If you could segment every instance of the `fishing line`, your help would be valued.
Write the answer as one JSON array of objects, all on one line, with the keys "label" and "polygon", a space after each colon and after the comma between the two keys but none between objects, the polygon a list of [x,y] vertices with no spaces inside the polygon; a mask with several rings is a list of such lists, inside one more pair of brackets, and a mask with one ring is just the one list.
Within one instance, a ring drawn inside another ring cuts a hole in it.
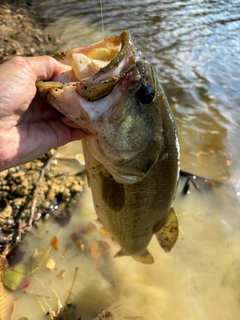
[{"label": "fishing line", "polygon": [[103,0],[100,0],[100,4],[101,18],[102,28],[103,38],[104,36],[104,23],[103,8]]}]

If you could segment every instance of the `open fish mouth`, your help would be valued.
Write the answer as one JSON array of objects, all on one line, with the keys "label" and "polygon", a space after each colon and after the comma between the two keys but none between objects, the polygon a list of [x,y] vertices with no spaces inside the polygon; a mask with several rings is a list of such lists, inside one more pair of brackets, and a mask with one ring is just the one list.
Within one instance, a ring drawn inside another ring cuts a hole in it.
[{"label": "open fish mouth", "polygon": [[[57,51],[54,57],[67,67],[50,81],[37,81],[36,85],[40,94],[52,105],[58,110],[74,122],[86,132],[95,133],[95,126],[91,123],[96,122],[96,119],[102,117],[109,117],[109,114],[116,116],[113,106],[120,100],[129,86],[129,82],[141,80],[146,83],[143,73],[142,66],[138,66],[139,52],[136,51],[131,41],[131,37],[128,31],[124,31],[118,36],[105,39],[93,44],[84,47],[71,50]],[[111,94],[116,85],[118,88]],[[97,102],[92,105],[88,102]]]},{"label": "open fish mouth", "polygon": [[[103,67],[101,67],[99,71],[93,75],[87,78],[82,80],[78,83],[76,89],[80,96],[85,98],[90,101],[95,101],[100,99],[104,97],[109,94],[117,83],[128,75],[134,70],[135,66],[133,55],[133,47],[130,41],[130,35],[126,30],[122,34],[114,39],[113,44],[117,41],[117,46],[119,46],[120,50],[116,57],[113,58],[110,63]],[[112,54],[116,51],[112,49]],[[100,51],[100,56],[102,56],[101,49]],[[110,52],[110,58],[112,55]],[[99,63],[99,59],[95,59],[98,60]],[[98,56],[95,57],[98,58]]]},{"label": "open fish mouth", "polygon": [[[52,105],[59,111],[76,124],[84,131],[89,134],[96,134],[102,130],[96,125],[104,119],[108,118],[110,122],[119,122],[123,120],[128,98],[135,100],[136,92],[143,86],[146,88],[143,99],[150,98],[152,103],[154,93],[155,79],[151,70],[146,72],[145,64],[149,65],[140,52],[134,48],[129,31],[124,31],[118,36],[104,39],[96,43],[84,47],[71,50],[59,51],[55,52],[55,58],[60,62],[65,64],[65,69],[56,76],[50,81],[38,81],[36,85],[40,94]],[[145,143],[143,146],[139,146],[130,152],[138,153],[145,147]],[[120,105],[119,101],[124,101]],[[148,92],[150,86],[150,92]]]},{"label": "open fish mouth", "polygon": [[69,70],[64,71],[55,77],[49,82],[38,81],[36,85],[40,93],[48,100],[51,98],[46,96],[52,91],[62,90],[66,86],[72,85],[76,88],[76,92],[82,97],[89,101],[96,101],[103,98],[111,92],[116,84],[129,75],[133,70],[137,71],[137,65],[135,61],[135,50],[133,45],[131,42],[131,37],[128,31],[124,31],[119,36],[105,39],[85,47],[71,50],[61,51],[57,51],[54,56],[59,61],[69,66]]},{"label": "open fish mouth", "polygon": [[[64,64],[65,69],[48,82],[38,81],[36,85],[40,94],[54,107],[89,135],[86,142],[91,154],[101,163],[108,167],[111,173],[117,181],[122,181],[122,177],[127,181],[133,183],[143,178],[157,160],[160,152],[159,148],[152,146],[164,143],[161,132],[161,113],[158,108],[165,101],[157,80],[152,66],[134,46],[128,31],[123,31],[119,36],[108,38],[81,48],[56,52],[55,58]],[[145,151],[153,148],[150,161],[145,156]],[[135,159],[139,162],[136,166],[129,163]],[[141,161],[145,163],[143,170]]]}]

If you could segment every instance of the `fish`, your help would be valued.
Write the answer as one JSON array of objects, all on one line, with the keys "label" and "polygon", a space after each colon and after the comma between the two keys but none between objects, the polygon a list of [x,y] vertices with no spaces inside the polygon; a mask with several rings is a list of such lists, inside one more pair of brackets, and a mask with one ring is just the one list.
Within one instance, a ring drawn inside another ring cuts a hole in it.
[{"label": "fish", "polygon": [[41,96],[61,113],[88,134],[82,141],[88,183],[91,188],[95,210],[100,221],[121,247],[114,257],[127,256],[132,256],[135,260],[147,264],[154,263],[154,258],[148,250],[148,246],[154,233],[161,247],[167,252],[171,250],[178,237],[178,222],[173,205],[179,178],[180,162],[180,149],[176,122],[162,87],[159,82],[155,71],[152,65],[134,45],[130,34],[126,29],[119,36],[107,38],[84,47],[56,52],[55,59],[66,65],[66,69],[49,81],[38,81],[36,85]]}]

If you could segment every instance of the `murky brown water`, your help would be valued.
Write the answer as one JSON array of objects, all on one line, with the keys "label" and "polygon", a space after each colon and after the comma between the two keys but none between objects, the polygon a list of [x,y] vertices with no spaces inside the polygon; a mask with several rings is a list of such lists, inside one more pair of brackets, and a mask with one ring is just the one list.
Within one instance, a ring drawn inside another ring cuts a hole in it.
[{"label": "murky brown water", "polygon": [[[73,290],[77,308],[70,319],[93,319],[103,309],[109,309],[113,314],[115,319],[128,319],[126,318],[152,320],[167,319],[236,320],[240,318],[240,212],[239,208],[240,186],[240,112],[240,4],[239,0],[225,1],[190,0],[184,1],[103,1],[104,23],[104,36],[116,35],[125,29],[129,30],[136,45],[154,65],[167,95],[178,124],[181,147],[181,168],[185,170],[223,182],[221,187],[212,189],[203,186],[200,192],[192,189],[191,194],[183,198],[179,193],[175,202],[175,210],[179,215],[181,231],[179,240],[171,253],[164,254],[154,239],[149,247],[155,258],[154,266],[143,266],[129,258],[115,259],[112,270],[117,273],[116,291],[109,284],[94,268],[86,258],[74,258],[74,250],[61,268],[71,270],[63,286],[56,283],[56,274],[47,277],[45,268],[36,276],[41,278],[45,287],[56,290],[63,303],[67,295],[76,265],[80,271]],[[48,26],[48,31],[57,36],[63,41],[63,47],[75,47],[84,45],[103,38],[101,15],[99,1],[36,1],[33,7],[56,20]],[[44,313],[35,299],[30,300],[34,311],[26,307],[28,299],[22,293],[18,293],[19,305],[14,317],[26,316],[30,319],[44,319]],[[80,204],[81,213],[76,209],[74,222],[63,238],[82,220],[95,220],[90,195],[86,192]],[[56,227],[48,224],[47,229],[54,236],[57,232]],[[54,296],[48,305],[56,305]],[[33,287],[29,291],[37,293],[37,287]],[[71,153],[77,153],[73,147],[69,146]],[[113,253],[117,250],[113,245]]]}]

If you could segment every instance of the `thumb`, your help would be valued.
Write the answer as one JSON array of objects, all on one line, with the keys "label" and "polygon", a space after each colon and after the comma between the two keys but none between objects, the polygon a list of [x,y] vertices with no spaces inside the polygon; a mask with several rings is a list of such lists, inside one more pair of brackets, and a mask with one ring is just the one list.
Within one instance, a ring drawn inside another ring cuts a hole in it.
[{"label": "thumb", "polygon": [[36,57],[24,58],[28,60],[29,68],[34,72],[35,80],[35,81],[40,80],[48,80],[54,77],[58,74],[68,70],[72,68],[63,64],[57,61],[57,60],[50,56],[38,56],[40,57]]}]

